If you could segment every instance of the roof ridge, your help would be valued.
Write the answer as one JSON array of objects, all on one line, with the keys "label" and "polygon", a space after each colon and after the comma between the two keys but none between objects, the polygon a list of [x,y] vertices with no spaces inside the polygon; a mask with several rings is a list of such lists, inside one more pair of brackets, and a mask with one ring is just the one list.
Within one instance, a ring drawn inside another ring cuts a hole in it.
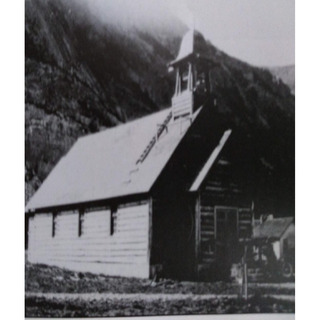
[{"label": "roof ridge", "polygon": [[112,127],[107,128],[104,130],[98,132],[86,134],[82,136],[79,137],[78,140],[83,139],[89,138],[99,134],[102,134],[107,132],[119,130],[123,128],[125,126],[129,126],[141,121],[145,120],[147,118],[155,117],[155,116],[165,112],[166,111],[170,112],[171,111],[171,107],[170,107],[163,109],[144,116],[139,118],[136,118],[124,123],[121,123]]}]

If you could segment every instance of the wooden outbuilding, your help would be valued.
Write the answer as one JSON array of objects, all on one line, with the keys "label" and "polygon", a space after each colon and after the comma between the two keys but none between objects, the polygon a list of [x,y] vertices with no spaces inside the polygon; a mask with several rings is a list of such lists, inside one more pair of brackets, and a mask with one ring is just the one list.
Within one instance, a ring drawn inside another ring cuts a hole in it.
[{"label": "wooden outbuilding", "polygon": [[241,241],[252,236],[251,162],[246,155],[247,147],[240,135],[214,112],[214,102],[209,98],[210,88],[210,79],[208,71],[213,65],[206,53],[206,42],[202,35],[195,31],[189,31],[183,38],[178,58],[168,65],[176,74],[176,88],[172,101],[172,107],[143,118],[94,134],[80,138],[66,155],[58,163],[26,206],[26,213],[29,220],[28,241],[28,260],[32,263],[41,263],[63,267],[74,270],[121,276],[148,278],[156,275],[181,279],[220,278],[228,275],[232,263],[240,260],[242,253]]},{"label": "wooden outbuilding", "polygon": [[294,250],[295,246],[295,229],[294,218],[292,217],[273,218],[273,215],[264,221],[255,225],[253,229],[253,238],[256,243],[271,243],[276,260],[286,259],[284,257]]}]

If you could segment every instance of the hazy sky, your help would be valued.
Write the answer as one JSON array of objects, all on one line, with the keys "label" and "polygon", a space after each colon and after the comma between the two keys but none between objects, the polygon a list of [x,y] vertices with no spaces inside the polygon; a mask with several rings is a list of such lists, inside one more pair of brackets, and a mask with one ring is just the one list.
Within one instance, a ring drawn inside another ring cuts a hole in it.
[{"label": "hazy sky", "polygon": [[195,1],[191,0],[185,0],[186,5],[194,15],[196,28],[203,32],[206,37],[212,41],[212,43],[228,53],[250,63],[261,66],[283,65],[295,63],[295,0],[199,0]]},{"label": "hazy sky", "polygon": [[194,24],[196,29],[200,31],[216,46],[228,54],[255,65],[260,66],[276,66],[293,64],[295,60],[295,0],[289,0],[82,0],[87,2],[99,15],[112,17],[120,21],[145,19],[149,21],[153,19],[164,19],[166,12],[172,12],[190,27]]}]

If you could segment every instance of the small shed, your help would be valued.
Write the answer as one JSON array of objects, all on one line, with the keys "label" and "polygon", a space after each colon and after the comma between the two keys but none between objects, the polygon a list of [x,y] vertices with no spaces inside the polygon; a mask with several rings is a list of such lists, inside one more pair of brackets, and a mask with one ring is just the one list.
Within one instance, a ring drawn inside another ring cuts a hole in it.
[{"label": "small shed", "polygon": [[253,230],[253,239],[262,242],[267,242],[272,243],[274,253],[277,260],[284,259],[286,255],[288,255],[290,251],[294,250],[295,246],[295,232],[294,217],[285,217],[283,218],[272,218],[265,221],[256,225]]},{"label": "small shed", "polygon": [[228,276],[231,264],[240,260],[242,253],[241,241],[252,236],[252,221],[251,164],[246,147],[238,132],[215,113],[213,101],[210,97],[210,88],[208,72],[213,63],[203,53],[207,43],[200,33],[192,30],[184,37],[179,55],[170,65],[176,74],[176,88],[172,101],[172,107],[134,121],[94,134],[80,138],[66,155],[58,163],[26,206],[26,213],[29,220],[28,260],[32,263],[40,263],[59,266],[78,271],[86,271],[110,275],[147,278],[159,274],[180,279],[219,278]]}]

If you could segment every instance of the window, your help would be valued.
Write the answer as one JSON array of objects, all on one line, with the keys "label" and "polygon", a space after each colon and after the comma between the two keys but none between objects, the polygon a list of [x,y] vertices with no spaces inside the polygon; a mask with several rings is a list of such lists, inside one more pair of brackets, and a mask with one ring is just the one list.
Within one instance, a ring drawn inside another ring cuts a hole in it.
[{"label": "window", "polygon": [[182,73],[181,80],[181,92],[185,91],[187,89],[188,85],[188,79],[189,75],[188,70],[186,70]]},{"label": "window", "polygon": [[113,235],[115,233],[116,229],[117,212],[117,208],[118,207],[115,206],[111,207],[110,222],[110,235]]},{"label": "window", "polygon": [[238,234],[238,219],[237,214],[238,216],[238,212],[237,208],[216,206],[215,209],[215,221],[216,235],[216,239],[223,241],[233,241],[237,238]]},{"label": "window", "polygon": [[83,233],[84,216],[84,211],[85,210],[81,209],[79,211],[79,216],[78,231],[78,235],[80,238]]},{"label": "window", "polygon": [[52,237],[55,237],[56,232],[56,228],[57,220],[56,222],[57,218],[57,212],[53,212],[52,217]]}]

